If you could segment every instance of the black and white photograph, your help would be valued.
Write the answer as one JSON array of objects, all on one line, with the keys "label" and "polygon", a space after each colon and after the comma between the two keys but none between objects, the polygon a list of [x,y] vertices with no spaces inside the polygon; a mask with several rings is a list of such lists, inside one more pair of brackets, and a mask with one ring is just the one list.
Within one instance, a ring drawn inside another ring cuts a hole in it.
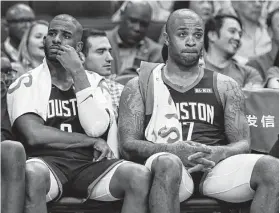
[{"label": "black and white photograph", "polygon": [[196,0],[184,1],[169,0],[45,1],[34,0],[15,1],[1,0],[1,213],[279,213],[279,0]]}]

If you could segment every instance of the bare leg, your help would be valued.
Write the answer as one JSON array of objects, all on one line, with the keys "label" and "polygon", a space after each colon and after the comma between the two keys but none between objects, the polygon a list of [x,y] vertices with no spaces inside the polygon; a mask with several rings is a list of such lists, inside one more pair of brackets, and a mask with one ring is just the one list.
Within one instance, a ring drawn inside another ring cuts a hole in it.
[{"label": "bare leg", "polygon": [[47,213],[46,199],[46,195],[50,187],[50,176],[48,168],[43,164],[39,162],[28,162],[26,165],[26,192],[25,209],[24,213]]},{"label": "bare leg", "polygon": [[25,165],[26,157],[24,148],[19,142],[11,141],[5,141],[1,143],[1,201],[1,212],[10,213],[22,213],[24,206],[25,184]]},{"label": "bare leg", "polygon": [[256,192],[252,204],[250,213],[274,213],[279,212],[279,163],[278,159],[268,156],[264,156],[258,160],[254,168],[250,182],[252,189],[256,190]]},{"label": "bare leg", "polygon": [[150,195],[149,201],[150,213],[156,213],[160,212],[163,213],[179,213],[180,211],[179,192],[179,188],[181,180],[182,172],[182,164],[180,160],[177,156],[170,154],[162,155],[158,157],[153,161],[152,166],[152,170],[153,180]]},{"label": "bare leg", "polygon": [[109,189],[112,195],[117,198],[124,198],[123,206],[121,213],[148,213],[148,197],[150,186],[151,177],[150,172],[147,168],[139,164],[132,163],[128,162],[130,163],[125,163],[119,166],[113,176],[111,180]]}]

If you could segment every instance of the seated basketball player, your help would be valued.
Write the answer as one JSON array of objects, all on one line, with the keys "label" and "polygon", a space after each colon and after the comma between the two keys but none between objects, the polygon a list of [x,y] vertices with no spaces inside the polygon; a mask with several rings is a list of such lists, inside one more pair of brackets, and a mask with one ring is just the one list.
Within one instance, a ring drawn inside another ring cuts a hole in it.
[{"label": "seated basketball player", "polygon": [[122,209],[122,213],[147,212],[147,196],[149,188],[150,176],[148,169],[141,165],[117,159],[117,149],[111,145],[116,145],[116,124],[108,89],[101,76],[97,74],[86,72],[77,53],[82,50],[82,26],[76,19],[68,15],[58,15],[50,23],[47,35],[44,39],[45,53],[46,57],[41,65],[22,76],[11,85],[8,92],[8,110],[12,127],[24,145],[29,158],[26,164],[26,190],[25,213],[47,213],[46,202],[59,199],[62,195],[67,195],[103,201],[112,201],[124,198],[124,203]]},{"label": "seated basketball player", "polygon": [[183,9],[172,13],[167,22],[167,27],[165,35],[165,43],[168,47],[168,59],[166,64],[159,64],[143,63],[140,68],[139,78],[132,79],[126,86],[121,95],[119,115],[119,126],[121,153],[126,159],[143,163],[151,170],[153,176],[149,198],[149,208],[151,213],[180,213],[180,202],[188,199],[195,192],[200,184],[200,193],[225,201],[237,203],[252,200],[251,213],[278,213],[278,200],[279,192],[278,183],[279,163],[277,159],[270,156],[248,154],[250,146],[249,127],[244,112],[244,95],[238,84],[231,78],[219,73],[198,66],[199,58],[203,48],[203,37],[204,33],[203,20],[191,10]]}]

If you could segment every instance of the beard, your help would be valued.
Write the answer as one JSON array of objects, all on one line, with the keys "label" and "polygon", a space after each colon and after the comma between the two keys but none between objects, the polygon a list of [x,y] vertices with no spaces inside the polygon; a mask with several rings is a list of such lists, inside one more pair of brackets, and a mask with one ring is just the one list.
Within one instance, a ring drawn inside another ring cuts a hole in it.
[{"label": "beard", "polygon": [[61,63],[56,59],[56,55],[54,54],[50,54],[48,47],[46,46],[46,42],[44,45],[44,51],[46,59],[49,61],[57,63]]},{"label": "beard", "polygon": [[176,52],[171,48],[169,48],[169,54],[170,56],[176,63],[177,64],[184,67],[190,67],[195,65],[198,64],[200,56],[201,56],[202,51],[201,49],[200,54],[185,54],[185,55],[181,53]]}]

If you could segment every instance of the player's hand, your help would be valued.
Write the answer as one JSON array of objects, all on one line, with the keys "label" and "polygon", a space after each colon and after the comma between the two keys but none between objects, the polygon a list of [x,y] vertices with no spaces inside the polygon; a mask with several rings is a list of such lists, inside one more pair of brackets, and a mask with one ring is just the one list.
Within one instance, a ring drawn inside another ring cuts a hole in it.
[{"label": "player's hand", "polygon": [[269,79],[267,84],[267,88],[278,89],[279,89],[279,78],[272,78],[270,79]]},{"label": "player's hand", "polygon": [[60,62],[63,67],[73,75],[75,75],[78,71],[83,70],[84,70],[82,63],[83,63],[81,59],[81,55],[78,54],[74,48],[68,45],[61,45],[60,48],[60,50],[58,50],[56,58]]},{"label": "player's hand", "polygon": [[[106,142],[106,141],[100,138],[95,138],[95,141],[93,145],[93,148],[97,151],[101,153],[99,156],[96,160],[96,161],[100,161],[105,158],[110,159],[114,159],[115,157],[112,151]],[[95,156],[97,154],[96,152]]]},{"label": "player's hand", "polygon": [[[178,141],[180,142],[176,142],[170,145],[172,147],[171,148],[170,152],[177,155],[181,160],[185,167],[192,167],[199,163],[200,162],[192,162],[187,158],[190,156],[196,153],[200,152],[206,154],[204,155],[211,154],[212,150],[207,146],[203,144],[198,143],[191,141]],[[207,167],[215,166],[213,165],[216,164],[212,161],[201,157],[199,160],[201,163]]]},{"label": "player's hand", "polygon": [[[198,152],[193,154],[188,157],[188,159],[191,163],[200,164],[204,166],[205,166],[205,168],[212,168],[223,159],[224,150],[222,147],[218,146],[206,146],[212,150],[211,153],[207,154],[202,152]],[[204,162],[206,160],[204,159],[214,162],[214,164],[210,167]]]}]

